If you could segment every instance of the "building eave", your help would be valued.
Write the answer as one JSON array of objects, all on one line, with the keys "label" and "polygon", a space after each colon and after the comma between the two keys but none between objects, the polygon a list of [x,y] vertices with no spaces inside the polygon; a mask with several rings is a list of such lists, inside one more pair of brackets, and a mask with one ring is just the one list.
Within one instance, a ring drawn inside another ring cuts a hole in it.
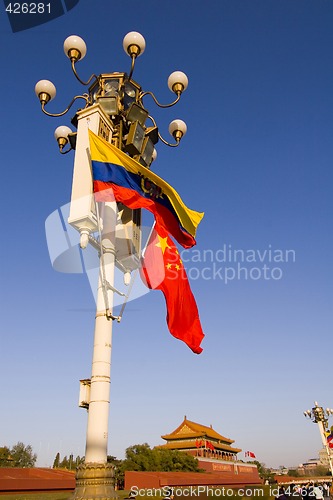
[{"label": "building eave", "polygon": [[[214,443],[221,441],[227,444],[231,444],[234,443],[234,440],[225,437],[216,432],[212,427],[205,426],[189,420],[185,416],[183,421],[174,431],[169,434],[164,435],[160,436],[167,441],[172,441],[182,439],[200,438],[207,439],[213,439]],[[190,432],[180,432],[184,427],[188,428]]]},{"label": "building eave", "polygon": [[[168,443],[161,445],[156,446],[155,448],[162,449],[166,449],[189,450],[195,450],[193,449],[201,450],[205,448],[199,448],[195,445],[195,441],[194,443],[189,442],[185,443],[181,442],[177,443],[175,442],[171,442],[173,443]],[[242,450],[243,449],[234,448],[230,446],[216,443],[214,443],[214,446],[215,450],[232,453],[236,454],[241,452]]]}]

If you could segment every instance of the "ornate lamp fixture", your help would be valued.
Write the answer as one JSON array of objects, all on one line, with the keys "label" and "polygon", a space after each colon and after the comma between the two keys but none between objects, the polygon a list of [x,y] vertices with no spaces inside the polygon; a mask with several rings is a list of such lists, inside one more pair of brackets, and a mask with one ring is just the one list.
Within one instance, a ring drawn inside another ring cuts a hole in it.
[{"label": "ornate lamp fixture", "polygon": [[303,412],[304,416],[312,420],[312,422],[317,424],[319,429],[323,445],[326,450],[328,462],[331,474],[333,477],[333,463],[330,449],[328,445],[327,438],[328,433],[329,435],[329,428],[328,421],[329,417],[333,415],[333,409],[329,408],[324,409],[324,408],[319,406],[317,402],[314,402],[314,406],[311,410],[307,410]]},{"label": "ornate lamp fixture", "polygon": [[310,419],[315,423],[322,422],[325,430],[328,430],[328,418],[333,415],[333,409],[328,408],[324,409],[318,405],[317,401],[316,403],[315,401],[315,405],[311,410],[307,410],[303,412],[303,413],[305,417]]},{"label": "ornate lamp fixture", "polygon": [[[149,167],[156,156],[155,144],[160,140],[165,144],[172,147],[178,146],[187,129],[186,124],[181,120],[173,120],[169,126],[170,135],[175,139],[175,143],[170,143],[161,136],[154,118],[150,116],[143,103],[144,96],[151,96],[157,106],[163,108],[171,107],[177,103],[188,85],[188,78],[182,71],[175,71],[168,77],[168,87],[176,95],[176,99],[168,104],[161,104],[151,91],[143,91],[140,85],[132,79],[136,60],[145,50],[145,39],[140,33],[130,32],[123,38],[123,48],[131,59],[131,66],[129,74],[118,72],[101,74],[98,76],[93,73],[87,81],[83,81],[79,76],[76,69],[76,64],[85,57],[87,48],[83,39],[75,35],[69,36],[64,43],[64,52],[71,62],[72,71],[80,83],[88,87],[88,92],[74,97],[66,109],[59,113],[53,113],[46,111],[45,106],[56,96],[56,89],[53,83],[47,80],[40,80],[35,87],[35,92],[40,101],[42,111],[49,116],[58,117],[66,114],[77,99],[84,99],[84,109],[98,103],[109,118],[113,126],[113,130],[111,143],[133,157],[143,165]],[[67,127],[57,127],[55,135],[60,151],[63,155],[75,148],[75,134]],[[75,115],[71,122],[75,127],[78,123]],[[151,122],[150,126],[145,125],[147,120]],[[69,148],[64,150],[65,145],[69,143]]]}]

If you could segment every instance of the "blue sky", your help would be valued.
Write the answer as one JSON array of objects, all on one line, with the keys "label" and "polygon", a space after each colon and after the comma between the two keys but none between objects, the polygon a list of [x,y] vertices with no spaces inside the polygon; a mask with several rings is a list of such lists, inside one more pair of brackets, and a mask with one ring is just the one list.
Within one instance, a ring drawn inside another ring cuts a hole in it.
[{"label": "blue sky", "polygon": [[[124,34],[133,30],[143,33],[147,49],[137,62],[134,77],[144,89],[154,91],[162,103],[171,100],[166,82],[171,71],[182,70],[189,76],[189,86],[177,107],[160,111],[149,98],[145,102],[165,137],[170,120],[181,117],[188,124],[188,133],[177,150],[158,143],[158,159],[152,168],[175,188],[189,207],[206,213],[197,233],[197,248],[184,254],[204,330],[203,353],[197,356],[167,332],[163,295],[157,290],[129,303],[122,322],[114,327],[112,360],[109,453],[122,459],[126,447],[139,443],[162,444],[160,436],[175,429],[184,417],[210,426],[234,440],[237,447],[255,452],[258,459],[269,466],[294,465],[316,456],[321,444],[318,429],[301,414],[316,401],[332,408],[332,214],[333,6],[328,0],[232,0],[169,2],[126,2],[126,7],[112,0],[82,1],[63,17],[26,31],[12,33],[4,12],[0,17],[0,33],[3,98],[1,128],[3,193],[1,198],[3,225],[1,280],[1,445],[11,446],[20,440],[33,446],[40,466],[52,465],[56,453],[82,455],[85,447],[86,412],[77,406],[80,378],[90,378],[94,320],[94,300],[85,275],[55,273],[50,262],[45,235],[45,221],[52,212],[70,201],[73,155],[60,156],[52,133],[58,125],[70,125],[70,116],[54,120],[43,115],[33,89],[38,79],[51,79],[57,87],[57,98],[47,106],[51,112],[63,111],[73,96],[84,90],[74,77],[62,48],[64,39],[74,33],[86,39],[88,54],[77,66],[83,80],[93,74],[130,70],[130,61],[121,47]],[[295,258],[278,262],[268,257],[250,262],[220,262],[223,249],[263,252],[292,251]],[[226,283],[225,275],[228,266],[236,276]],[[265,280],[262,269],[264,263],[270,269]]]}]

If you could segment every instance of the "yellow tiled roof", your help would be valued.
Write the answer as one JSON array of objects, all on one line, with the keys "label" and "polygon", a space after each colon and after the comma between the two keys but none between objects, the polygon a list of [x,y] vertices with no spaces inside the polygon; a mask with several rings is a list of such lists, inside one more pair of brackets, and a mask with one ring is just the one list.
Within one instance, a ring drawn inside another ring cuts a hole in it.
[{"label": "yellow tiled roof", "polygon": [[[176,428],[172,433],[165,435],[160,436],[167,441],[179,439],[208,438],[230,444],[234,443],[234,441],[221,435],[215,431],[212,427],[205,426],[191,421],[184,417],[183,421],[178,428]],[[215,447],[215,441],[214,443]]]}]

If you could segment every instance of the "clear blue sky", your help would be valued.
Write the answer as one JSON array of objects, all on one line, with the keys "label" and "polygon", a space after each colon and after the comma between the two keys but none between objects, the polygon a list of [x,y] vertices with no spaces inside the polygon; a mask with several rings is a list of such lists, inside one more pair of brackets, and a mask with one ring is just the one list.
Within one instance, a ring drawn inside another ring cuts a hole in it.
[{"label": "clear blue sky", "polygon": [[[165,83],[170,72],[181,69],[189,76],[189,87],[178,106],[170,110],[159,110],[148,98],[146,104],[165,137],[172,118],[183,118],[189,130],[178,150],[159,145],[154,170],[176,188],[188,206],[206,214],[197,232],[197,248],[184,254],[205,333],[202,355],[197,356],[167,332],[163,295],[156,291],[128,304],[122,324],[115,325],[113,341],[109,453],[122,459],[125,448],[136,443],[162,444],[160,436],[175,429],[184,417],[213,427],[220,433],[235,440],[235,446],[255,452],[258,459],[270,466],[295,465],[316,455],[321,446],[319,431],[301,413],[316,401],[333,408],[332,379],[332,296],[333,64],[333,3],[328,0],[231,0],[168,2],[126,2],[81,0],[69,13],[49,23],[14,34],[3,11],[0,16],[0,38],[2,75],[1,136],[2,169],[1,322],[1,390],[0,445],[11,446],[20,440],[33,446],[40,466],[52,465],[55,454],[85,454],[86,412],[77,406],[80,378],[90,378],[95,305],[87,279],[83,274],[57,274],[50,264],[44,229],[45,218],[70,200],[73,155],[60,156],[52,133],[58,125],[68,124],[71,116],[53,120],[43,115],[34,92],[35,82],[46,77],[57,85],[57,98],[47,106],[53,113],[63,110],[74,95],[84,91],[73,75],[61,44],[70,33],[82,36],[88,45],[87,57],[77,66],[82,79],[98,73],[129,71],[130,61],[122,49],[123,36],[134,29],[146,37],[146,52],[138,59],[134,78],[166,103],[172,96]],[[236,279],[238,262],[221,262],[224,248],[260,252],[265,261],[239,263],[244,269]],[[292,250],[290,261],[274,262],[268,251],[276,256]],[[236,270],[235,279],[225,282],[225,266]],[[212,262],[202,262],[206,250],[211,250]],[[265,264],[270,269],[264,278],[262,268]]]}]

